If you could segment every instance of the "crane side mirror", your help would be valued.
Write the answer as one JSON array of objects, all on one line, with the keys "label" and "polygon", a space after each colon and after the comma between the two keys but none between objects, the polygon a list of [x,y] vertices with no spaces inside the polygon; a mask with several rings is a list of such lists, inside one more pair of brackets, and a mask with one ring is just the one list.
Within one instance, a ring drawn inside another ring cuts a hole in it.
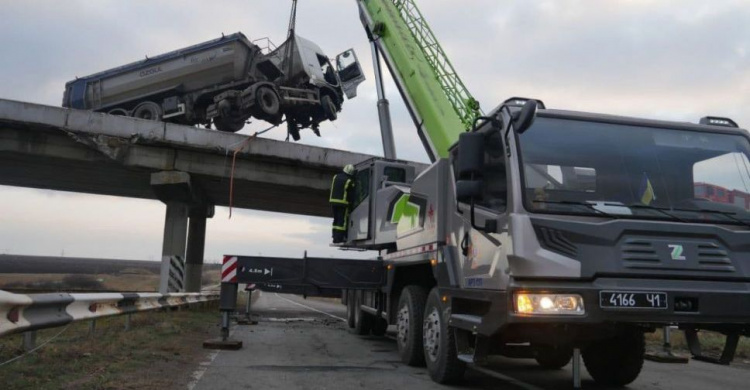
[{"label": "crane side mirror", "polygon": [[458,201],[463,203],[467,203],[472,201],[481,200],[482,194],[482,184],[483,184],[481,180],[458,180],[456,183],[456,197]]},{"label": "crane side mirror", "polygon": [[464,178],[468,177],[481,176],[484,167],[485,143],[485,139],[484,134],[473,132],[471,133],[461,133],[459,137],[458,150],[458,178]]},{"label": "crane side mirror", "polygon": [[535,119],[537,110],[538,108],[538,104],[536,100],[527,100],[521,110],[513,113],[512,118],[513,123],[516,133],[521,134],[527,130],[533,123]]}]

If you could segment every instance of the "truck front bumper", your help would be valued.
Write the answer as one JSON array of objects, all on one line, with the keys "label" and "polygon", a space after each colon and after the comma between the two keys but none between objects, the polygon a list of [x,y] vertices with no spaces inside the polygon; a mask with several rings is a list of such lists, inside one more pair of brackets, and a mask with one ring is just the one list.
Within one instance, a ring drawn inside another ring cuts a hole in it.
[{"label": "truck front bumper", "polygon": [[[513,281],[507,291],[496,291],[472,289],[441,288],[441,293],[450,297],[452,310],[451,325],[485,335],[493,335],[515,325],[533,326],[533,324],[557,325],[581,329],[599,325],[635,324],[646,326],[679,325],[685,327],[726,331],[737,331],[750,335],[750,283],[739,282],[680,280],[625,279],[599,278],[592,282],[566,281]],[[515,311],[513,295],[520,292],[554,294],[577,294],[583,297],[585,313],[581,315],[520,314]],[[663,309],[609,308],[600,306],[600,295],[601,291],[636,292],[658,292],[667,294],[667,307]],[[690,302],[690,309],[681,304],[676,307],[675,302]]]}]

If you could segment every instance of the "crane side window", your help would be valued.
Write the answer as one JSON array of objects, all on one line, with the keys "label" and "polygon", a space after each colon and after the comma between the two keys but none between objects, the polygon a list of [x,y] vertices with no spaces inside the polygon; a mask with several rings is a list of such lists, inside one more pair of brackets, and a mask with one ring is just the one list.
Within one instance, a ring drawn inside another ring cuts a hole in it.
[{"label": "crane side window", "polygon": [[406,173],[405,169],[401,168],[393,167],[384,167],[384,175],[389,182],[404,183],[406,182]]},{"label": "crane side window", "polygon": [[[484,162],[483,178],[483,190],[482,199],[476,202],[476,206],[482,207],[494,211],[505,212],[507,208],[508,197],[507,168],[504,153],[504,147],[499,135],[490,137],[487,144]],[[454,148],[451,152],[454,177],[458,177],[457,166],[458,148]]]},{"label": "crane side window", "polygon": [[354,204],[352,205],[352,209],[356,208],[359,204],[369,196],[370,190],[370,183],[371,169],[367,167],[366,169],[358,170],[355,177],[356,193],[354,199]]}]

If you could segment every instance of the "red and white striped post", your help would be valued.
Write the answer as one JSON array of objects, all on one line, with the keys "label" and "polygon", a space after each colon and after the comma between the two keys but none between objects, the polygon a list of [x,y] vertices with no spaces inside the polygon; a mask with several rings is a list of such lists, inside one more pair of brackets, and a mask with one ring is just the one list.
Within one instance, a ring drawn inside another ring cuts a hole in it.
[{"label": "red and white striped post", "polygon": [[236,304],[238,291],[237,274],[238,258],[235,256],[224,256],[221,273],[220,308],[222,315],[222,328],[221,332],[223,341],[226,341],[229,335],[229,319],[230,313],[236,311]]}]

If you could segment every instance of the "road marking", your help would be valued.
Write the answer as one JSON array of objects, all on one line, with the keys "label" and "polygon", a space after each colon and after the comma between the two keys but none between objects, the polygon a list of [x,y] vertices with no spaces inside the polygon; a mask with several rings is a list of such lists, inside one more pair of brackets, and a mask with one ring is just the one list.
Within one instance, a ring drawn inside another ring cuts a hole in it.
[{"label": "road marking", "polygon": [[528,390],[545,390],[541,388],[500,373],[481,367],[480,367],[471,364],[468,368],[486,375],[505,381],[511,384],[522,388]]},{"label": "road marking", "polygon": [[306,305],[299,303],[283,297],[278,294],[279,293],[274,293],[277,297],[296,305],[299,306],[303,307],[316,312],[321,313],[333,318],[346,322],[346,319],[330,314],[325,312]]},{"label": "road marking", "polygon": [[[195,386],[199,383],[205,373],[211,366],[213,362],[218,355],[222,350],[217,350],[209,354],[207,360],[206,360],[198,364],[201,366],[191,374],[193,380],[187,384],[187,390],[193,390]],[[231,328],[229,335],[230,339],[234,334],[235,328]]]}]

